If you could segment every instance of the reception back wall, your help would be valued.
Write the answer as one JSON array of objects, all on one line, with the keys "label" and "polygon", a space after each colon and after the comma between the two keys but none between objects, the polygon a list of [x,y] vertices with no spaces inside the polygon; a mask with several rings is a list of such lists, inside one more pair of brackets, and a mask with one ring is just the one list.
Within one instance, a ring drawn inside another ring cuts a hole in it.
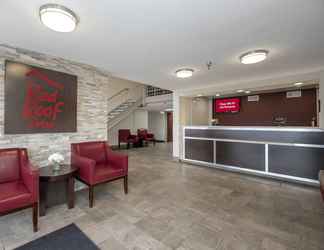
[{"label": "reception back wall", "polygon": [[[46,165],[48,156],[52,153],[59,152],[65,156],[67,163],[70,159],[70,143],[75,142],[94,140],[106,140],[107,136],[107,99],[109,95],[109,86],[110,74],[91,66],[27,50],[16,48],[6,45],[0,45],[0,148],[13,147],[25,147],[28,149],[32,162],[41,166]],[[24,135],[14,134],[4,134],[4,98],[5,60],[10,60],[65,73],[77,76],[78,93],[77,94],[77,128],[75,133],[22,134]]]}]

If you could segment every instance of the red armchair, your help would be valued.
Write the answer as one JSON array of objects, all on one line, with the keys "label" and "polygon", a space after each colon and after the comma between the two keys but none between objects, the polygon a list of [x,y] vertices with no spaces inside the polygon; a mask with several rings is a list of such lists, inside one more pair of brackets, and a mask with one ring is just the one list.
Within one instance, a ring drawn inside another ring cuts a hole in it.
[{"label": "red armchair", "polygon": [[120,129],[118,132],[118,145],[120,149],[120,147],[121,143],[127,143],[127,148],[129,148],[131,142],[134,146],[135,143],[138,143],[139,139],[138,136],[134,135],[132,135],[129,129]]},{"label": "red armchair", "polygon": [[138,129],[137,131],[139,139],[140,139],[146,142],[146,143],[153,142],[154,147],[156,142],[154,135],[155,134],[149,133],[148,133],[147,129]]},{"label": "red armchair", "polygon": [[128,192],[128,156],[113,152],[109,146],[105,141],[96,141],[94,142],[75,143],[71,145],[71,164],[76,165],[79,169],[78,173],[76,178],[85,184],[89,187],[89,206],[93,208],[94,200],[94,187],[97,185],[108,182],[123,178],[124,180],[124,191],[126,195]]},{"label": "red armchair", "polygon": [[12,148],[10,149],[0,149],[0,215],[4,215],[13,212],[32,207],[33,209],[33,229],[35,233],[38,229],[38,211],[39,189],[39,171],[33,167],[29,161],[28,157],[27,150],[22,148]]}]

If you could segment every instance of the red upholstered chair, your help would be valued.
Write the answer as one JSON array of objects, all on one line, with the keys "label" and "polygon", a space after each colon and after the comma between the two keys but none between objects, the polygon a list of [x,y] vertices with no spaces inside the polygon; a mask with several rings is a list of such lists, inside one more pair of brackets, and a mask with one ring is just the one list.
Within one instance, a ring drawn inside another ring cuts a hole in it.
[{"label": "red upholstered chair", "polygon": [[137,134],[138,132],[138,137],[142,140],[146,142],[146,143],[153,142],[154,147],[155,145],[155,141],[156,143],[155,139],[154,134],[150,133],[148,133],[147,129],[143,129],[142,127],[142,129],[138,129]]},{"label": "red upholstered chair", "polygon": [[120,149],[121,142],[122,143],[127,143],[127,148],[129,148],[131,143],[133,144],[133,145],[139,141],[138,136],[134,135],[131,134],[130,129],[120,129],[118,132],[118,145]]},{"label": "red upholstered chair", "polygon": [[324,200],[324,170],[320,170],[319,175],[320,187],[320,191],[321,191],[323,202]]},{"label": "red upholstered chair", "polygon": [[78,180],[89,186],[89,206],[93,208],[94,198],[94,187],[99,184],[108,182],[116,180],[122,178],[124,179],[124,191],[126,195],[128,192],[128,156],[113,152],[109,146],[105,141],[96,141],[92,142],[75,143],[71,145],[71,164],[76,165],[79,169],[77,176],[76,176]]},{"label": "red upholstered chair", "polygon": [[13,212],[32,207],[33,209],[33,229],[35,233],[38,229],[38,211],[39,189],[39,171],[33,167],[29,161],[28,157],[27,150],[22,148],[13,148],[11,149],[0,149],[0,215],[4,215]]}]

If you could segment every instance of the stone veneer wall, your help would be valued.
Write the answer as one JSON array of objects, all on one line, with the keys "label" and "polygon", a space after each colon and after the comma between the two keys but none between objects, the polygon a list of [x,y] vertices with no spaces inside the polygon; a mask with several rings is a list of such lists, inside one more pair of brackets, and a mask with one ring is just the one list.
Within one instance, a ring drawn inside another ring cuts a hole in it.
[{"label": "stone veneer wall", "polygon": [[[15,48],[5,45],[0,45],[0,148],[15,147],[27,147],[32,162],[39,166],[43,166],[47,164],[47,159],[50,154],[56,152],[62,153],[65,157],[67,164],[70,160],[70,143],[77,142],[95,140],[107,140],[107,99],[109,95],[109,83],[110,75],[92,66],[87,65],[23,49]],[[71,74],[78,76],[78,94],[77,117],[77,133],[60,133],[38,134],[12,135],[4,135],[4,78],[5,68],[4,63],[6,59],[24,63]]]}]

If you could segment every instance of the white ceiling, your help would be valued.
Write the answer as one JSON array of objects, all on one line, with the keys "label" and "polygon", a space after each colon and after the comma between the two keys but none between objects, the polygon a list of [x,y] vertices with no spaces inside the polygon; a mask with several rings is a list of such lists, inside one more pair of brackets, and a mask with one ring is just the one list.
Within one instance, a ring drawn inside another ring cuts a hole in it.
[{"label": "white ceiling", "polygon": [[[94,65],[106,69],[116,76],[169,89],[197,88],[207,86],[260,79],[264,79],[277,75],[318,70],[324,67],[324,0],[318,0],[121,0],[46,0],[0,0],[0,43],[4,43]],[[41,5],[49,2],[61,4],[74,10],[81,20],[76,31],[68,34],[52,32],[39,22],[38,10]],[[238,60],[240,53],[256,49],[270,49],[269,59],[262,63],[254,65],[241,65]],[[191,79],[182,80],[174,78],[174,72],[180,67],[192,67],[197,71]],[[214,63],[213,67],[209,72],[205,64],[210,60]]]}]

